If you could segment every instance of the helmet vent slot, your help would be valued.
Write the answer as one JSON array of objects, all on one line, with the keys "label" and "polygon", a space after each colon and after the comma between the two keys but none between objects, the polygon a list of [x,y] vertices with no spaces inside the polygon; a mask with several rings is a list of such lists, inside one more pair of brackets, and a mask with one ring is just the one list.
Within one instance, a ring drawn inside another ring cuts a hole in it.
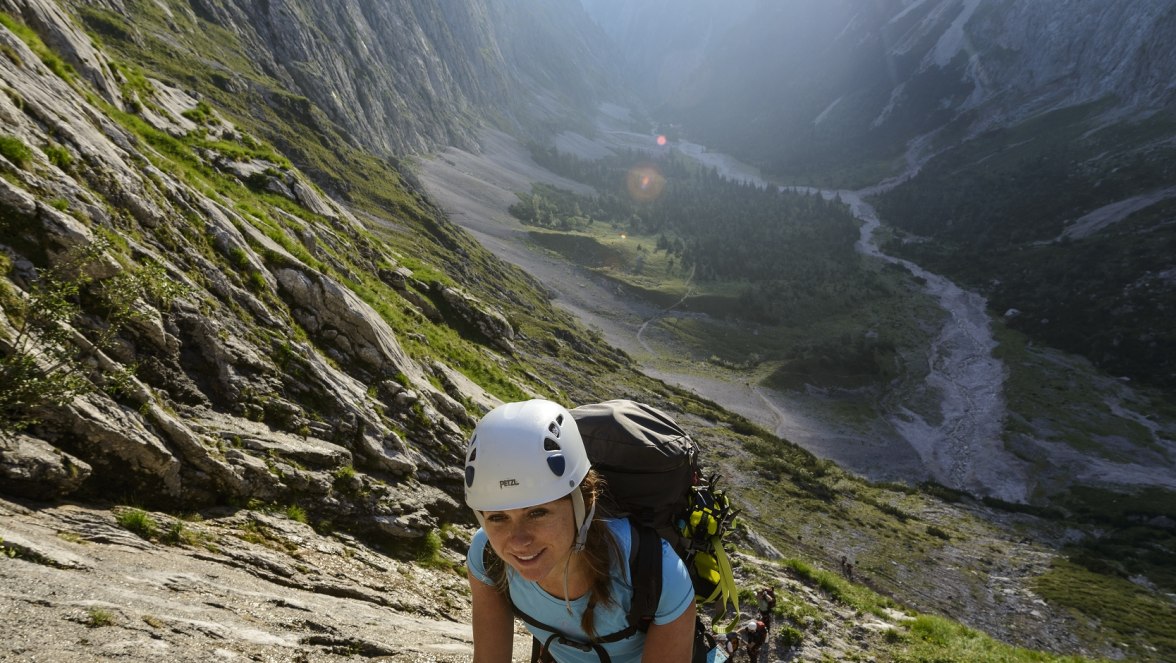
[{"label": "helmet vent slot", "polygon": [[546,459],[549,467],[556,476],[563,476],[566,468],[566,461],[562,454],[550,456]]},{"label": "helmet vent slot", "polygon": [[477,452],[477,447],[472,447],[467,462],[473,462],[476,460]]},{"label": "helmet vent slot", "polygon": [[473,485],[475,471],[475,467],[467,465],[465,469],[465,480],[467,488],[472,487]]},{"label": "helmet vent slot", "polygon": [[560,451],[561,448],[557,441],[547,436],[544,440],[544,451]]}]

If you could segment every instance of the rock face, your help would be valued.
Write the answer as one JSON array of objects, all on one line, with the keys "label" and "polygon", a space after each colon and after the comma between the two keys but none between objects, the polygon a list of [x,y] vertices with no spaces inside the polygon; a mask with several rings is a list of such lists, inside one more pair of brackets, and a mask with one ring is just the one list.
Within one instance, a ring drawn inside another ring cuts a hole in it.
[{"label": "rock face", "polygon": [[[191,5],[194,14],[231,32],[243,45],[258,69],[279,80],[287,91],[304,96],[348,134],[378,153],[399,154],[422,151],[438,145],[476,146],[476,127],[487,118],[506,128],[528,130],[557,116],[563,119],[583,115],[584,104],[616,88],[610,78],[620,67],[589,22],[572,23],[565,19],[575,8],[575,0],[543,2],[412,0],[389,2],[346,0],[339,2],[255,2],[251,0],[199,0]],[[602,76],[589,81],[570,73],[585,64]],[[552,42],[568,47],[556,51],[544,49]],[[550,106],[530,102],[540,96],[550,100]]]},{"label": "rock face", "polygon": [[[197,508],[232,500],[307,504],[318,516],[386,540],[418,540],[442,521],[461,520],[459,453],[474,416],[499,401],[439,357],[414,358],[402,344],[401,334],[374,306],[429,305],[429,287],[402,279],[369,301],[356,293],[357,272],[402,274],[396,247],[372,239],[351,211],[324,194],[298,170],[281,161],[245,155],[256,141],[190,93],[159,80],[133,81],[111,63],[60,5],[46,0],[0,0],[0,10],[30,26],[31,38],[0,28],[0,130],[6,142],[0,165],[0,262],[7,277],[0,285],[0,358],[4,359],[3,441],[0,445],[0,490],[38,500],[67,496],[140,499],[163,506]],[[207,3],[192,8],[255,41],[261,64],[339,113],[338,119],[390,152],[462,137],[475,118],[465,109],[505,99],[513,81],[479,67],[483,60],[448,53],[469,70],[442,68],[435,48],[489,48],[490,31],[468,44],[459,40],[489,20],[478,5],[407,3],[408,15],[374,3]],[[464,294],[436,322],[479,328],[484,343],[508,349],[514,333],[503,317]],[[424,115],[396,114],[402,100],[456,105],[426,124]],[[79,377],[101,388],[57,397],[41,388],[66,387]],[[398,98],[395,90],[420,83],[422,96]],[[248,205],[214,189],[256,193]],[[21,396],[26,375],[33,375],[33,396]],[[133,113],[135,122],[116,122],[111,113]],[[343,43],[359,51],[349,54],[334,47]],[[100,7],[126,10],[113,0]]]},{"label": "rock face", "polygon": [[[472,642],[463,578],[443,566],[460,560],[460,553],[443,548],[434,569],[376,554],[347,535],[320,535],[308,525],[279,514],[224,510],[197,522],[179,520],[163,514],[125,510],[112,512],[75,505],[45,506],[34,510],[0,498],[0,578],[7,637],[1,649],[15,660],[48,660],[65,663],[100,660],[154,661],[165,655],[170,660],[338,661],[355,660],[355,654],[392,661],[424,660],[451,663],[471,660]],[[160,531],[155,540],[144,539],[119,524],[130,515]]]},{"label": "rock face", "polygon": [[0,439],[0,458],[4,459],[0,467],[0,474],[7,493],[23,497],[42,500],[53,499],[73,493],[91,473],[91,467],[86,463],[55,448],[43,441],[23,435],[14,435]]}]

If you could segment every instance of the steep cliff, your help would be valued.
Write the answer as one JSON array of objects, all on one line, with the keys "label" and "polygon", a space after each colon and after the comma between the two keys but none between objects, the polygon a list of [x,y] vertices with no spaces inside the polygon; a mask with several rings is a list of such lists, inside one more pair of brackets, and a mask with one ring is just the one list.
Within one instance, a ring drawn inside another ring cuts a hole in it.
[{"label": "steep cliff", "polygon": [[[7,489],[36,497],[68,494],[138,496],[149,503],[197,507],[226,500],[313,501],[315,510],[389,537],[420,538],[442,518],[454,518],[461,486],[457,463],[472,417],[504,398],[554,392],[561,379],[526,359],[537,342],[524,336],[493,305],[487,297],[506,289],[508,301],[530,302],[547,323],[576,340],[575,324],[547,309],[538,286],[486,256],[469,238],[448,223],[387,164],[341,144],[329,147],[343,162],[363,163],[369,182],[352,186],[353,209],[326,196],[282,155],[190,92],[109,59],[54,2],[5,0],[0,9],[11,16],[3,33],[3,147],[0,213],[4,250],[4,356]],[[396,138],[422,142],[441,126],[459,111],[416,133],[411,127]],[[616,354],[590,340],[574,341],[604,362]],[[300,37],[267,33],[266,40],[294,52]],[[274,73],[298,83],[292,60]],[[344,60],[323,55],[315,67]],[[409,65],[417,59],[400,54],[394,59]],[[167,14],[177,25],[193,18]]]},{"label": "steep cliff", "polygon": [[[182,60],[199,63],[198,68],[173,71],[177,80],[195,88],[214,82],[229,94],[254,99],[243,111],[263,117],[261,106],[272,105],[286,112],[322,114],[321,122],[338,128],[349,139],[376,153],[402,155],[448,144],[476,146],[476,127],[485,121],[512,131],[539,135],[555,120],[585,119],[603,95],[617,97],[619,63],[603,45],[603,35],[567,0],[554,3],[524,2],[471,3],[424,0],[319,3],[218,0],[158,4],[119,0],[105,0],[99,3],[77,3],[86,25],[123,52],[156,60]],[[291,95],[308,99],[313,108],[291,108]],[[591,76],[575,75],[577,71],[593,71]]]}]

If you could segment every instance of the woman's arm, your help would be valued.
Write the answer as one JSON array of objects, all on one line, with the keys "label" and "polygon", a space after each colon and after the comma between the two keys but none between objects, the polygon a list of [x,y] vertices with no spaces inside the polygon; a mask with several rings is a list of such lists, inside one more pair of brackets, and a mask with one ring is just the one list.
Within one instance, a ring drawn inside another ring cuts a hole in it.
[{"label": "woman's arm", "polygon": [[662,625],[652,624],[648,630],[642,657],[642,663],[687,663],[691,660],[694,634],[696,611],[692,601],[688,608],[678,617],[671,622]]},{"label": "woman's arm", "polygon": [[472,596],[474,655],[474,663],[510,663],[513,649],[513,612],[507,599],[492,586],[483,582],[467,571]]}]

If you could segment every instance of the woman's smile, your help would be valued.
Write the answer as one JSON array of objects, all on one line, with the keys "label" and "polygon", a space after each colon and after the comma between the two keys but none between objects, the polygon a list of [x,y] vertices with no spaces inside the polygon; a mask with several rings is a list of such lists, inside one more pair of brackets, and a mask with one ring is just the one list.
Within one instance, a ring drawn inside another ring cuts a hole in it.
[{"label": "woman's smile", "polygon": [[566,570],[573,587],[579,571],[576,557],[569,558],[575,538],[575,530],[573,510],[570,499],[561,499],[535,506],[517,509],[484,512],[484,527],[492,547],[498,555],[524,579],[538,583],[549,593],[562,595]]}]

